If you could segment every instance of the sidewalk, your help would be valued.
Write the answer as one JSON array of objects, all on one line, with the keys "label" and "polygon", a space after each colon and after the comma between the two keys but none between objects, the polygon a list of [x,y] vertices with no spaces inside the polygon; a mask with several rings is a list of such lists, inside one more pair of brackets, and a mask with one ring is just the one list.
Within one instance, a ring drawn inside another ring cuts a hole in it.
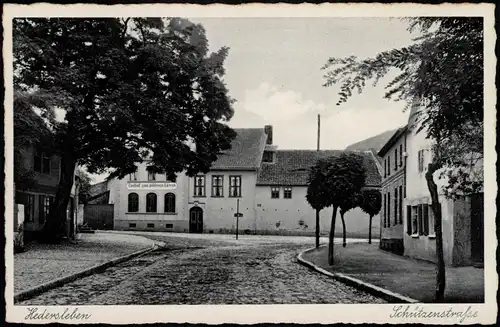
[{"label": "sidewalk", "polygon": [[50,281],[85,270],[92,267],[106,262],[153,246],[155,242],[146,238],[139,236],[102,233],[97,232],[94,234],[78,234],[77,240],[65,243],[55,245],[47,244],[41,244],[34,242],[25,246],[25,252],[14,255],[14,293],[20,292]]},{"label": "sidewalk", "polygon": [[[346,248],[335,244],[334,265],[329,267],[327,258],[328,250],[326,246],[303,254],[304,259],[332,273],[342,273],[383,288],[426,303],[434,302],[436,267],[433,263],[417,260],[380,250],[377,243],[373,244],[347,244]],[[445,299],[447,303],[484,303],[484,270],[472,267],[446,267],[446,282]]]}]

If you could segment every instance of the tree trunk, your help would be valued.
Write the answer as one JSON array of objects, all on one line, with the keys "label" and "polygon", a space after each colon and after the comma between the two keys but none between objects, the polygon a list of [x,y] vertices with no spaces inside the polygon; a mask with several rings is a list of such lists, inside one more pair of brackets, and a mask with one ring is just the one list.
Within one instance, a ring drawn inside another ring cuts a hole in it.
[{"label": "tree trunk", "polygon": [[71,156],[63,154],[61,161],[61,172],[60,179],[55,199],[51,207],[42,232],[41,234],[40,241],[46,243],[60,243],[66,232],[65,230],[67,218],[67,209],[70,198],[71,189],[74,181],[74,173],[76,165],[76,161]]},{"label": "tree trunk", "polygon": [[315,238],[315,242],[316,248],[319,248],[320,242],[320,224],[319,226],[320,220],[320,210],[317,209],[316,212],[316,223]]},{"label": "tree trunk", "polygon": [[436,289],[435,300],[438,304],[444,302],[444,296],[446,280],[443,248],[442,227],[442,214],[438,196],[438,189],[436,183],[434,182],[433,175],[439,168],[435,163],[430,163],[428,166],[428,170],[425,175],[432,202],[431,205],[434,214],[435,220],[436,247],[437,263]]},{"label": "tree trunk", "polygon": [[337,207],[333,207],[331,226],[329,236],[328,258],[328,262],[330,266],[334,264],[334,239],[335,227],[336,219]]},{"label": "tree trunk", "polygon": [[369,242],[367,243],[371,244],[372,242],[372,221],[373,215],[370,215],[369,222]]},{"label": "tree trunk", "polygon": [[344,213],[341,209],[340,212],[342,222],[343,232],[343,246],[345,249],[346,245],[346,227],[344,217]]}]

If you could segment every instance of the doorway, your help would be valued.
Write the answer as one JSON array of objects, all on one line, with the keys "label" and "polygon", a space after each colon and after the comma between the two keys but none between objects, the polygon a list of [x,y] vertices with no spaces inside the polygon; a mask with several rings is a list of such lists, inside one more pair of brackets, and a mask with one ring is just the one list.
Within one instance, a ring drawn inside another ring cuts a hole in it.
[{"label": "doorway", "polygon": [[190,209],[190,215],[189,232],[192,233],[203,233],[203,210],[199,207],[194,207]]}]

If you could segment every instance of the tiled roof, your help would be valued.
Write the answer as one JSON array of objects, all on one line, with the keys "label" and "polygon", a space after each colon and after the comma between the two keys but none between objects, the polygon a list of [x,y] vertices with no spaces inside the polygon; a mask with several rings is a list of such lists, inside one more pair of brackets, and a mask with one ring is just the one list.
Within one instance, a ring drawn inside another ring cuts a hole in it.
[{"label": "tiled roof", "polygon": [[103,182],[98,183],[90,186],[89,192],[88,193],[89,197],[91,197],[96,196],[105,192],[108,190],[108,183],[107,181],[103,181]]},{"label": "tiled roof", "polygon": [[232,142],[231,149],[228,150],[219,155],[217,160],[212,165],[211,170],[257,170],[260,166],[262,156],[266,141],[266,135],[263,128],[246,128],[242,129],[234,129],[237,135]]},{"label": "tiled roof", "polygon": [[380,186],[381,182],[381,177],[375,161],[373,154],[369,152],[364,152],[337,150],[323,150],[319,151],[313,150],[277,150],[274,163],[262,163],[257,180],[257,185],[292,185],[296,186],[307,185],[307,181],[310,168],[315,164],[318,159],[333,156],[338,156],[344,152],[355,152],[363,155],[365,164],[367,171],[366,186]]}]

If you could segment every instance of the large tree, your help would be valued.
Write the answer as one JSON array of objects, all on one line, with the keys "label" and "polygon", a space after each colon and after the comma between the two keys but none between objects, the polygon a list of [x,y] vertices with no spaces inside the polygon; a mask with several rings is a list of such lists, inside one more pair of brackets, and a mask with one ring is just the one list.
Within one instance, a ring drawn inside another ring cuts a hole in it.
[{"label": "large tree", "polygon": [[444,300],[445,278],[442,232],[442,219],[438,196],[438,189],[434,178],[444,174],[450,179],[445,194],[450,197],[476,192],[482,188],[483,174],[477,174],[477,166],[482,164],[483,140],[483,18],[446,17],[409,18],[409,30],[421,33],[408,47],[381,52],[376,57],[361,59],[353,56],[346,58],[330,58],[325,66],[325,87],[340,83],[339,105],[345,102],[355,91],[362,92],[368,82],[373,81],[375,85],[382,77],[397,73],[386,85],[386,98],[407,101],[407,107],[418,106],[413,120],[417,131],[424,131],[427,137],[433,140],[432,158],[426,173],[426,179],[432,202],[431,206],[435,217],[436,247],[438,262],[436,290],[436,301],[440,302]]},{"label": "large tree", "polygon": [[42,114],[58,107],[65,112],[64,118],[51,121],[49,125],[54,134],[55,146],[61,157],[61,179],[50,216],[44,227],[44,240],[57,241],[61,238],[76,164],[86,166],[90,174],[111,171],[111,177],[121,178],[135,171],[137,163],[148,158],[148,170],[157,173],[165,173],[170,180],[175,180],[176,174],[184,170],[189,175],[207,171],[219,152],[229,148],[234,132],[225,124],[233,115],[232,101],[223,81],[224,70],[223,65],[229,49],[223,48],[214,53],[208,53],[208,44],[203,27],[183,19],[137,18],[28,18],[13,20],[15,89],[30,92],[40,92],[51,95],[51,101],[46,106],[38,104]]},{"label": "large tree", "polygon": [[[313,203],[317,208],[333,206],[329,237],[328,256],[328,261],[331,266],[334,262],[334,240],[336,217],[338,208],[344,205],[351,200],[354,195],[359,193],[365,184],[366,172],[363,161],[363,159],[360,155],[353,153],[342,153],[341,155],[318,160],[318,162],[312,167],[309,179],[308,198],[309,203]],[[316,190],[309,195],[309,189]]]}]

